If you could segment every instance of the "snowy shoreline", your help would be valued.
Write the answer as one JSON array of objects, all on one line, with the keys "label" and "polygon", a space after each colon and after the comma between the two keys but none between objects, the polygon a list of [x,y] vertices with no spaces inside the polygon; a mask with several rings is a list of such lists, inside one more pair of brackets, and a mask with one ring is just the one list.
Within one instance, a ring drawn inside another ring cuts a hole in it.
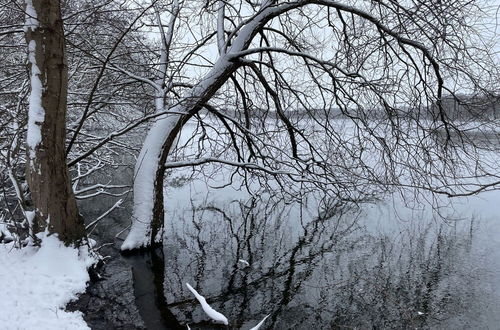
[{"label": "snowy shoreline", "polygon": [[75,329],[90,329],[84,320],[82,311],[70,312],[64,309],[69,302],[78,298],[78,294],[84,292],[90,279],[88,269],[98,260],[92,256],[87,245],[79,248],[67,247],[54,235],[44,237],[41,248],[30,246],[20,249],[14,248],[13,243],[0,244],[0,265],[1,293],[4,299],[0,299],[0,323],[4,329],[11,327],[17,329]]}]

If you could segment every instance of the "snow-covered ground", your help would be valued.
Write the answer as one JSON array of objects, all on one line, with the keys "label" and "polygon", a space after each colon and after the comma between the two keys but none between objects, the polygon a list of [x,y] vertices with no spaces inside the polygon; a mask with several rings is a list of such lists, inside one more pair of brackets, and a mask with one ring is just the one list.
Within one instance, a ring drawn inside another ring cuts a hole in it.
[{"label": "snow-covered ground", "polygon": [[52,235],[43,238],[42,246],[38,248],[30,246],[22,249],[15,249],[12,244],[0,244],[0,329],[29,329],[46,330],[67,329],[76,330],[89,328],[83,319],[81,312],[70,312],[63,310],[67,303],[76,298],[78,293],[85,291],[86,285],[89,280],[87,269],[95,262],[95,258],[90,256],[88,247],[82,247],[78,249],[65,246],[56,236]]}]

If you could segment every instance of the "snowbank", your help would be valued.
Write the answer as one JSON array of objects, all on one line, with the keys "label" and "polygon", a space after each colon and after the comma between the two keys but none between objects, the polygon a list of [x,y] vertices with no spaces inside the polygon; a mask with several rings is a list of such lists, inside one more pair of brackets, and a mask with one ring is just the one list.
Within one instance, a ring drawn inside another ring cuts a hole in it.
[{"label": "snowbank", "polygon": [[0,245],[0,326],[4,329],[69,329],[76,330],[89,328],[83,319],[81,312],[68,312],[63,310],[66,304],[77,297],[77,294],[84,291],[89,278],[87,270],[96,260],[90,256],[87,246],[79,249],[64,246],[56,236],[52,235],[44,238],[41,248],[29,247],[20,250],[14,249],[12,243]]}]

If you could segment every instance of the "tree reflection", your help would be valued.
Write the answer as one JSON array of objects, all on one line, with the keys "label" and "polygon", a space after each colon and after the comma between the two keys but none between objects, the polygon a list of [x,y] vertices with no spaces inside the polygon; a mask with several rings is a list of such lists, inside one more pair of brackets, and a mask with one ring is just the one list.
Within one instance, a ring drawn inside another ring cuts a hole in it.
[{"label": "tree reflection", "polygon": [[[214,308],[227,316],[232,328],[248,328],[255,325],[267,314],[271,314],[263,327],[271,329],[305,329],[313,325],[317,328],[336,329],[426,328],[440,324],[455,313],[459,313],[473,293],[467,282],[471,279],[463,270],[472,238],[472,231],[462,231],[444,224],[417,220],[394,235],[369,229],[364,225],[368,220],[360,209],[333,203],[309,196],[303,203],[286,204],[263,194],[243,202],[235,201],[222,205],[205,202],[179,213],[167,229],[165,249],[165,291],[169,308],[181,323],[189,324],[191,328],[219,328],[211,323],[185,287],[186,282],[192,283]],[[243,267],[238,259],[248,260],[250,267]]]}]

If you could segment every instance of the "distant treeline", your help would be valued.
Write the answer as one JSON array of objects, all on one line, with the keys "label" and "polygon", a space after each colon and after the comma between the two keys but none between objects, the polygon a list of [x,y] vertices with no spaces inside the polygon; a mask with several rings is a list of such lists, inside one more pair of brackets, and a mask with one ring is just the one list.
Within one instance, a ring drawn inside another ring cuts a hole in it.
[{"label": "distant treeline", "polygon": [[[432,106],[428,107],[413,108],[409,106],[395,109],[385,109],[381,108],[377,109],[358,109],[352,108],[346,109],[334,108],[324,109],[326,108],[292,109],[293,108],[284,109],[284,115],[290,119],[298,119],[312,116],[317,119],[339,119],[344,118],[385,119],[391,116],[425,119],[440,119],[439,108],[436,101]],[[442,97],[441,102],[442,108],[446,114],[447,120],[456,121],[465,121],[469,120],[480,121],[488,121],[500,118],[500,96],[494,95],[482,96],[460,95]],[[275,109],[268,109],[253,107],[248,110],[250,118],[271,119],[279,119],[279,116]],[[242,116],[244,114],[238,110],[232,110],[226,109],[226,113],[234,117]]]},{"label": "distant treeline", "polygon": [[[485,121],[494,120],[500,118],[500,96],[496,95],[480,96],[470,96],[460,95],[455,97],[449,96],[443,98],[441,104],[449,119],[456,121],[456,120],[461,121],[468,120]],[[434,105],[432,113],[436,114],[438,107]]]}]

